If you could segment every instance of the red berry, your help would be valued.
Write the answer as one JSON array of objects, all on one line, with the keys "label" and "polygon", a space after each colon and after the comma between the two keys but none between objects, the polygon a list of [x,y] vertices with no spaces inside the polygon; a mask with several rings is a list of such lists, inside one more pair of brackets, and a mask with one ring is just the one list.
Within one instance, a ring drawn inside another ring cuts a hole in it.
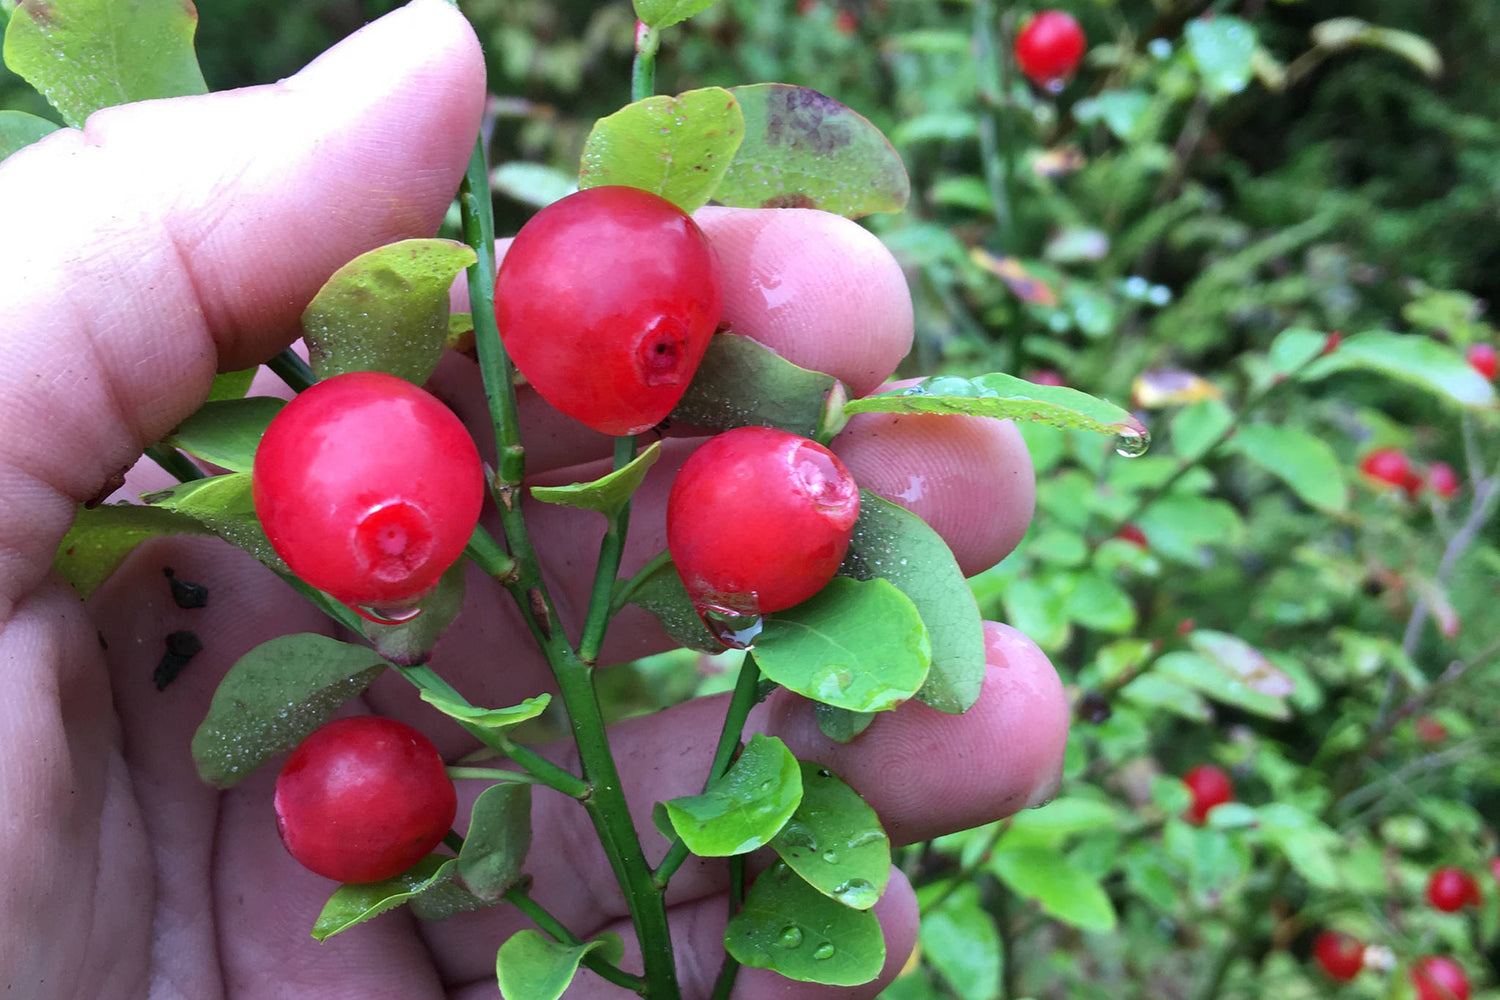
[{"label": "red berry", "polygon": [[500,336],[517,368],[548,404],[596,430],[613,435],[637,434],[662,421],[683,395],[721,318],[722,292],[714,251],[694,221],[673,203],[648,192],[630,187],[606,186],[581,190],[541,210],[520,230],[502,262],[496,282],[495,309]]},{"label": "red berry", "polygon": [[1192,801],[1184,818],[1196,825],[1203,825],[1212,809],[1234,799],[1234,785],[1227,772],[1217,766],[1205,764],[1196,766],[1184,774],[1182,780],[1192,794]]},{"label": "red berry", "polygon": [[1116,531],[1114,537],[1130,543],[1144,550],[1149,548],[1148,540],[1141,529],[1133,523],[1124,525]]},{"label": "red berry", "polygon": [[858,18],[851,10],[841,9],[834,16],[834,27],[841,35],[852,36],[858,29]]},{"label": "red berry", "polygon": [[1321,357],[1331,354],[1341,346],[1343,339],[1341,333],[1336,331],[1328,334],[1325,338],[1324,343],[1320,352]]},{"label": "red berry", "polygon": [[1443,499],[1449,499],[1457,493],[1459,488],[1459,480],[1457,474],[1450,464],[1440,461],[1434,461],[1427,469],[1427,484],[1434,494]]},{"label": "red berry", "polygon": [[1366,454],[1360,463],[1360,471],[1371,480],[1393,487],[1407,488],[1413,474],[1405,452],[1395,448],[1378,448]]},{"label": "red berry", "polygon": [[1468,1000],[1470,993],[1469,981],[1461,966],[1448,956],[1427,956],[1417,960],[1410,969],[1409,978],[1416,990],[1417,1000]]},{"label": "red berry", "polygon": [[734,615],[750,615],[780,611],[813,596],[832,578],[847,550],[859,508],[858,487],[842,462],[823,446],[794,434],[766,427],[743,427],[720,434],[694,452],[680,470],[670,493],[667,512],[668,547],[690,597],[698,607]]},{"label": "red berry", "polygon": [[1048,386],[1065,386],[1066,383],[1060,373],[1051,369],[1037,369],[1028,373],[1024,378],[1034,384]]},{"label": "red berry", "polygon": [[462,553],[476,525],[484,497],[484,474],[476,447],[460,420],[434,396],[400,378],[375,371],[337,375],[302,392],[272,420],[256,451],[252,479],[255,510],[273,548],[302,580],[355,607],[390,608],[409,604],[427,592]]},{"label": "red berry", "polygon": [[1468,346],[1466,353],[1466,359],[1471,366],[1486,379],[1493,382],[1500,367],[1500,363],[1497,359],[1496,348],[1491,344],[1480,342]]},{"label": "red berry", "polygon": [[1039,86],[1054,88],[1070,77],[1081,61],[1086,45],[1084,33],[1076,20],[1065,11],[1047,10],[1036,15],[1024,25],[1015,38],[1014,51],[1016,62],[1022,73]]},{"label": "red berry", "polygon": [[438,750],[425,736],[407,724],[376,716],[359,716],[332,721],[312,733],[290,755],[277,778],[274,799],[279,834],[288,851],[303,866],[332,880],[355,883],[377,881],[399,875],[433,850],[451,827],[456,811],[456,793]]},{"label": "red berry", "polygon": [[1442,743],[1448,738],[1449,732],[1442,723],[1428,715],[1421,715],[1414,720],[1413,727],[1416,735],[1421,742],[1431,745]]},{"label": "red berry", "polygon": [[1444,912],[1456,912],[1471,904],[1478,905],[1481,901],[1480,891],[1475,879],[1460,867],[1446,866],[1431,872],[1426,888],[1427,899],[1434,908]]},{"label": "red berry", "polygon": [[1340,931],[1324,930],[1315,937],[1312,953],[1316,961],[1326,975],[1337,981],[1349,981],[1356,977],[1363,967],[1364,943],[1353,936]]},{"label": "red berry", "polygon": [[1489,858],[1489,869],[1492,876],[1497,882],[1500,882],[1500,855]]}]

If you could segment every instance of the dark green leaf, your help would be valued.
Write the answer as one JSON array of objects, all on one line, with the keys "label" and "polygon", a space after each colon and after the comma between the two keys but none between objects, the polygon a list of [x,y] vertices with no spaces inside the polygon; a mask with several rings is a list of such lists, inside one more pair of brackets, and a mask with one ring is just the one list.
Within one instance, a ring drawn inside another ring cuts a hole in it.
[{"label": "dark green leaf", "polygon": [[652,443],[627,465],[589,483],[576,483],[564,486],[534,486],[529,489],[534,498],[543,502],[599,512],[608,516],[614,516],[628,503],[648,471],[660,457],[661,446],[659,441]]},{"label": "dark green leaf", "polygon": [[243,779],[270,757],[294,746],[329,719],[340,706],[363,691],[388,665],[374,651],[314,633],[279,636],[252,649],[234,664],[217,687],[206,717],[192,739],[192,754],[200,776],[210,784],[226,789]]},{"label": "dark green leaf", "polygon": [[450,878],[457,861],[449,856],[429,855],[407,871],[393,878],[371,883],[343,885],[333,893],[315,923],[311,936],[321,941],[410,901],[428,889]]},{"label": "dark green leaf", "polygon": [[769,426],[811,437],[817,428],[824,400],[837,382],[833,377],[796,366],[750,338],[726,332],[715,335],[687,391],[671,413],[671,420],[721,430],[744,426]]},{"label": "dark green leaf", "polygon": [[207,90],[192,47],[198,16],[192,4],[181,0],[74,0],[65,4],[44,0],[22,0],[11,17],[4,39],[3,60],[9,69],[26,79],[54,105],[68,124],[80,128],[89,115],[102,108],[139,101],[203,93]]},{"label": "dark green leaf", "polygon": [[15,110],[0,110],[0,161],[61,127],[55,123],[41,117]]},{"label": "dark green leaf", "polygon": [[931,650],[930,672],[915,697],[930,706],[951,714],[965,711],[978,700],[986,666],[982,621],[974,596],[945,541],[923,520],[900,506],[862,490],[859,517],[840,573],[860,580],[885,579],[907,596],[916,608],[927,631]]},{"label": "dark green leaf", "polygon": [[815,208],[853,218],[876,212],[900,212],[910,195],[910,182],[899,155],[874,125],[842,104],[811,89],[772,83],[731,88],[744,114],[744,141],[713,197],[722,204],[741,207],[792,207]]},{"label": "dark green leaf", "polygon": [[718,0],[634,0],[634,6],[638,19],[650,27],[658,29],[678,23],[691,17],[713,5]]},{"label": "dark green leaf", "polygon": [[427,690],[421,690],[420,698],[451,718],[487,729],[500,730],[528,721],[542,714],[550,702],[552,696],[545,693],[525,700],[517,706],[498,709],[479,708],[453,701]]},{"label": "dark green leaf", "polygon": [[770,844],[783,861],[816,890],[851,908],[863,910],[875,905],[886,887],[891,863],[890,843],[873,809],[846,783],[818,764],[800,761],[802,797],[796,811]]},{"label": "dark green leaf", "polygon": [[1496,404],[1495,388],[1471,367],[1460,353],[1453,348],[1421,335],[1403,335],[1380,330],[1362,332],[1344,340],[1337,350],[1320,359],[1307,370],[1306,377],[1312,379],[1322,378],[1340,371],[1357,370],[1376,372],[1465,406],[1474,407],[1492,407]]},{"label": "dark green leaf", "polygon": [[496,959],[496,975],[501,995],[508,1000],[558,1000],[570,985],[584,956],[595,950],[608,961],[617,962],[623,954],[623,944],[618,935],[606,933],[591,941],[573,946],[550,940],[536,930],[526,929],[515,933],[500,946]]},{"label": "dark green leaf", "polygon": [[257,367],[235,371],[218,373],[211,386],[207,402],[216,402],[241,399],[248,393],[259,370]]},{"label": "dark green leaf", "polygon": [[421,385],[428,379],[441,357],[448,333],[449,291],[455,277],[475,260],[474,250],[461,243],[437,239],[409,239],[368,251],[336,270],[302,314],[302,323],[311,366],[320,378],[353,371],[382,371]]},{"label": "dark green leaf", "polygon": [[273,570],[289,574],[290,570],[272,548],[255,514],[250,473],[238,472],[186,483],[142,497],[148,502],[189,517],[224,539],[247,551]]},{"label": "dark green leaf", "polygon": [[1325,441],[1300,427],[1262,423],[1242,425],[1230,442],[1231,447],[1268,472],[1285,482],[1303,501],[1316,508],[1331,511],[1344,511],[1348,504],[1348,489],[1344,480],[1342,464],[1333,450]]},{"label": "dark green leaf", "polygon": [[285,400],[271,397],[252,397],[207,402],[166,437],[164,442],[199,458],[233,472],[248,472],[252,470],[255,451],[268,424],[285,405]]},{"label": "dark green leaf", "polygon": [[1066,613],[1070,619],[1082,626],[1099,631],[1117,634],[1130,633],[1135,627],[1137,619],[1134,605],[1128,594],[1104,574],[1092,571],[1084,571],[1074,575],[1066,597]]},{"label": "dark green leaf", "polygon": [[459,914],[480,910],[496,904],[481,900],[458,882],[458,866],[445,865],[434,880],[426,885],[418,894],[407,900],[407,905],[414,916],[425,921],[435,921],[448,919]]},{"label": "dark green leaf", "polygon": [[1190,21],[1185,28],[1188,49],[1203,78],[1206,90],[1211,97],[1221,97],[1241,92],[1249,84],[1253,73],[1253,59],[1257,42],[1255,27],[1234,16],[1218,15],[1211,18],[1201,18]]},{"label": "dark green leaf", "polygon": [[725,857],[752,852],[768,843],[791,817],[803,795],[802,777],[795,757],[778,738],[754,735],[734,764],[699,795],[681,797],[664,802],[671,825],[692,853],[704,857]]},{"label": "dark green leaf", "polygon": [[1115,928],[1117,919],[1113,905],[1098,881],[1073,864],[1068,857],[1050,849],[1041,847],[1006,848],[1002,845],[991,856],[989,868],[1018,895],[1037,900],[1043,911],[1065,922],[1089,931],[1108,932]]},{"label": "dark green leaf", "polygon": [[837,576],[815,597],[785,611],[764,617],[764,627],[755,641],[755,656],[765,677],[813,700],[855,711],[879,711],[895,708],[913,696],[927,676],[932,656],[926,632],[913,602],[887,581],[879,579],[863,582]]},{"label": "dark green leaf", "polygon": [[500,782],[483,791],[475,801],[458,863],[459,872],[466,886],[476,897],[487,901],[498,900],[520,877],[531,842],[531,785],[519,782]]},{"label": "dark green leaf", "polygon": [[706,627],[697,613],[673,564],[666,561],[648,576],[630,595],[629,602],[643,608],[655,617],[674,641],[689,648],[712,653],[722,652],[725,648]]},{"label": "dark green leaf", "polygon": [[208,528],[192,518],[158,507],[129,504],[111,504],[89,509],[80,507],[74,523],[60,544],[54,559],[54,568],[84,599],[88,598],[118,567],[136,546],[152,537],[175,534],[212,534]]},{"label": "dark green leaf", "polygon": [[949,984],[961,1000],[996,1000],[1000,995],[1003,956],[994,920],[982,906],[975,885],[967,884],[958,887],[936,908],[922,907],[919,940],[923,956]]},{"label": "dark green leaf", "polygon": [[367,622],[364,632],[376,650],[390,662],[404,666],[427,662],[435,645],[462,610],[466,591],[465,580],[465,560],[461,559],[443,573],[434,591],[420,602],[420,613],[399,622]]},{"label": "dark green leaf", "polygon": [[878,920],[872,912],[851,909],[817,891],[797,876],[783,863],[777,863],[758,878],[745,898],[744,906],[730,921],[725,933],[725,947],[743,965],[771,970],[793,980],[839,986],[853,986],[872,981],[885,963],[885,945]]},{"label": "dark green leaf", "polygon": [[876,717],[876,713],[862,712],[855,712],[819,703],[814,703],[814,715],[820,730],[825,736],[839,743],[848,743],[864,732]]},{"label": "dark green leaf", "polygon": [[651,191],[690,213],[710,201],[744,137],[745,121],[738,103],[729,91],[714,86],[672,96],[654,96],[633,103],[595,123],[585,144],[579,178],[580,189],[606,185],[624,185]]},{"label": "dark green leaf", "polygon": [[845,408],[847,414],[866,412],[921,413],[949,413],[1030,422],[1040,422],[1073,429],[1117,435],[1121,440],[1121,449],[1134,451],[1142,439],[1149,444],[1149,437],[1143,424],[1123,408],[1068,387],[1040,385],[1002,373],[990,373],[970,379],[954,376],[936,376],[909,387],[849,401]]},{"label": "dark green leaf", "polygon": [[1110,131],[1123,142],[1130,142],[1146,137],[1151,120],[1148,115],[1152,105],[1151,96],[1143,90],[1107,90],[1095,97],[1079,100],[1074,106],[1075,117],[1082,123],[1103,122]]}]

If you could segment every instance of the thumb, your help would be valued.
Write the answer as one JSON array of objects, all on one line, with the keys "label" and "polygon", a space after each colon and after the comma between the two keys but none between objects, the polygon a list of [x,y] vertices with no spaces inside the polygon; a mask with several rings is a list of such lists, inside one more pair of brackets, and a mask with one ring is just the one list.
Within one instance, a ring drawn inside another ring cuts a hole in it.
[{"label": "thumb", "polygon": [[468,161],[485,97],[480,47],[462,14],[441,0],[416,0],[345,40],[295,76],[272,86],[110,108],[91,116],[83,130],[62,130],[0,164],[0,189],[8,192],[6,239],[0,242],[0,303],[5,303],[6,329],[0,348],[0,547],[0,621],[44,572],[78,502],[91,497],[204,400],[213,374],[261,362],[293,339],[301,311],[332,271],[368,248],[435,231]]}]

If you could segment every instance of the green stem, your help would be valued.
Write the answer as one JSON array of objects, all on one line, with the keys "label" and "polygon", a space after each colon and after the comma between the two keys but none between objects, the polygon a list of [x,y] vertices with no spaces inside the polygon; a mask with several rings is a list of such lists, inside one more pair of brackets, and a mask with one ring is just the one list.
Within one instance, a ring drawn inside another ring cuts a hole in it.
[{"label": "green stem", "polygon": [[182,453],[175,448],[164,444],[155,444],[144,448],[144,454],[180,482],[189,482],[205,478],[205,474]]},{"label": "green stem", "polygon": [[[750,711],[759,700],[760,671],[752,653],[746,652],[728,708],[708,776],[704,784],[704,791],[728,770],[734,754],[740,745],[743,729]],[[676,837],[653,876],[655,884],[664,889],[675,872],[687,858],[689,852],[681,837]]]},{"label": "green stem", "polygon": [[1290,866],[1284,859],[1278,861],[1265,891],[1248,900],[1241,920],[1231,929],[1225,942],[1216,955],[1207,975],[1199,989],[1192,994],[1192,1000],[1214,1000],[1218,997],[1232,962],[1241,953],[1254,934],[1255,925],[1264,910],[1264,904],[1278,893],[1291,872]]},{"label": "green stem", "polygon": [[979,78],[978,95],[980,107],[979,128],[983,166],[993,202],[996,225],[995,247],[1002,252],[1014,251],[1015,157],[1013,129],[1002,137],[1002,115],[1008,115],[1011,109],[1009,60],[1002,55],[1001,39],[997,37],[996,26],[999,22],[990,0],[978,0],[974,7],[973,37],[976,54],[976,68]]},{"label": "green stem", "polygon": [[631,102],[639,101],[653,95],[655,91],[655,58],[659,45],[659,31],[637,22],[636,51],[632,68],[631,87]]},{"label": "green stem", "polygon": [[671,563],[671,556],[667,550],[663,550],[650,560],[626,582],[612,598],[609,611],[611,617],[618,613],[629,601],[642,584],[663,566]]},{"label": "green stem", "polygon": [[547,784],[542,779],[528,772],[519,772],[495,768],[448,766],[446,772],[450,779],[457,780],[464,779],[489,780],[504,783],[533,784]]},{"label": "green stem", "polygon": [[[576,947],[584,942],[530,897],[523,884],[507,891],[503,898],[518,908],[542,930],[559,942]],[[582,964],[610,982],[637,993],[643,993],[646,984],[644,979],[623,970],[602,958],[595,950],[583,955]]]},{"label": "green stem", "polygon": [[[579,657],[585,664],[594,665],[597,661],[611,615],[613,590],[617,579],[630,517],[630,505],[627,501],[614,515],[608,518],[606,532],[602,543],[586,619],[579,645]],[[636,440],[634,435],[615,438],[613,468],[617,471],[629,464],[635,458]]]},{"label": "green stem", "polygon": [[289,347],[265,363],[287,386],[297,392],[305,391],[319,380],[317,376],[306,362]]},{"label": "green stem", "polygon": [[466,554],[491,577],[503,583],[513,579],[517,573],[517,562],[506,552],[486,529],[477,525],[465,550]]}]

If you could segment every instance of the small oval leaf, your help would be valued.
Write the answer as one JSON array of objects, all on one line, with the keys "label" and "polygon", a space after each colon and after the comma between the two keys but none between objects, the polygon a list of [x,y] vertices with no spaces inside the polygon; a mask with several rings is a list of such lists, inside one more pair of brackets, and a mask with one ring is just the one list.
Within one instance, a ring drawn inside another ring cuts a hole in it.
[{"label": "small oval leaf", "polygon": [[496,959],[496,975],[501,995],[509,1000],[559,1000],[572,981],[582,960],[589,952],[597,951],[610,962],[617,962],[623,953],[623,944],[618,935],[606,933],[591,941],[574,946],[550,940],[536,930],[524,929],[514,934],[499,947]]},{"label": "small oval leaf", "polygon": [[650,468],[660,458],[661,446],[658,440],[649,446],[625,466],[591,482],[570,484],[563,486],[532,486],[529,490],[535,499],[543,502],[580,509],[592,510],[612,517],[628,503]]},{"label": "small oval leaf", "polygon": [[438,855],[430,855],[402,874],[389,879],[371,883],[345,884],[333,893],[314,924],[312,935],[316,940],[321,941],[415,899],[425,891],[449,880],[457,863],[455,859]]},{"label": "small oval leaf", "polygon": [[188,516],[159,507],[133,504],[109,504],[90,509],[80,507],[73,525],[63,539],[54,558],[54,568],[85,600],[118,568],[139,543],[154,537],[175,534],[213,534],[206,526]]},{"label": "small oval leaf", "polygon": [[424,689],[420,691],[421,699],[455,720],[493,730],[501,730],[538,717],[550,703],[551,695],[545,693],[528,699],[513,707],[494,709],[482,708],[464,704],[446,698],[430,690]]},{"label": "small oval leaf", "polygon": [[165,438],[165,443],[232,472],[248,472],[252,470],[255,451],[268,424],[285,405],[285,400],[260,396],[207,402]]},{"label": "small oval leaf", "polygon": [[817,763],[801,762],[802,799],[795,812],[769,844],[785,863],[816,890],[852,909],[867,910],[879,900],[888,880],[891,863],[890,842],[874,810],[844,781]]},{"label": "small oval leaf", "polygon": [[664,803],[669,822],[691,852],[702,857],[727,857],[747,853],[768,844],[794,813],[803,795],[801,771],[792,753],[780,739],[754,734],[734,764],[699,795],[679,797]]},{"label": "small oval leaf", "polygon": [[57,124],[41,117],[16,110],[0,110],[0,162],[17,151],[35,142],[59,128]]},{"label": "small oval leaf", "polygon": [[653,615],[672,639],[681,645],[704,652],[716,653],[723,652],[724,646],[704,624],[687,593],[674,564],[667,560],[647,576],[630,595],[628,601]]},{"label": "small oval leaf", "polygon": [[713,5],[718,0],[634,0],[634,6],[638,19],[648,26],[657,29],[678,23],[691,17]]},{"label": "small oval leaf", "polygon": [[1064,854],[1042,847],[1023,847],[1008,849],[1001,847],[994,852],[989,863],[989,869],[1017,894],[1037,901],[1043,911],[1065,922],[1089,931],[1108,932],[1116,928],[1117,916],[1109,897],[1096,879],[1078,867]]},{"label": "small oval leaf", "polygon": [[1344,340],[1336,350],[1313,363],[1304,374],[1307,379],[1319,379],[1340,371],[1359,370],[1379,373],[1467,407],[1495,407],[1496,395],[1493,385],[1470,366],[1461,354],[1453,348],[1422,335],[1404,335],[1382,330],[1373,330],[1357,334]]},{"label": "small oval leaf", "polygon": [[1248,22],[1232,16],[1219,15],[1211,18],[1201,18],[1190,21],[1185,28],[1188,50],[1203,79],[1206,90],[1211,97],[1221,97],[1238,93],[1248,85],[1253,75],[1253,58],[1257,43],[1256,29]]},{"label": "small oval leaf", "polygon": [[799,367],[748,337],[723,331],[711,338],[707,352],[685,394],[669,416],[674,421],[720,430],[744,426],[769,426],[811,438],[818,426],[824,399],[837,383],[832,376]]},{"label": "small oval leaf", "polygon": [[531,844],[531,786],[520,782],[502,782],[491,786],[478,796],[472,809],[469,825],[458,860],[458,870],[466,887],[480,900],[496,901],[522,877],[522,869]]},{"label": "small oval leaf", "polygon": [[749,967],[770,969],[790,979],[836,986],[853,986],[871,981],[879,972],[885,960],[885,945],[879,922],[872,912],[852,909],[817,891],[796,875],[785,863],[779,862],[760,875],[751,888],[740,911],[731,918],[724,935],[726,949],[738,962]]},{"label": "small oval leaf", "polygon": [[185,515],[225,540],[247,551],[265,565],[279,573],[290,575],[290,569],[273,549],[255,514],[250,472],[237,472],[194,481],[142,496],[146,502]]}]

